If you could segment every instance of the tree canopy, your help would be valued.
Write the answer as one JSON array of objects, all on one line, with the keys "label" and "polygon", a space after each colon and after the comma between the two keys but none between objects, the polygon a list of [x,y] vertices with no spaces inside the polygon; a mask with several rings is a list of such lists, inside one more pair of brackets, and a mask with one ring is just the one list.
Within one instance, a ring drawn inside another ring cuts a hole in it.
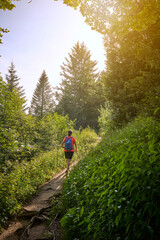
[{"label": "tree canopy", "polygon": [[92,28],[104,35],[104,41],[107,55],[106,68],[107,69],[106,73],[105,82],[107,91],[106,92],[107,98],[114,111],[113,112],[112,120],[115,120],[116,124],[120,124],[120,125],[129,121],[142,112],[153,115],[155,110],[158,106],[160,97],[159,81],[160,77],[160,23],[160,2],[156,0],[120,0],[111,1],[113,0],[93,0],[89,1],[85,0],[64,0],[63,3],[80,10],[86,21]]},{"label": "tree canopy", "polygon": [[114,32],[123,34],[131,30],[135,30],[140,31],[145,29],[153,24],[155,24],[160,17],[160,2],[156,0],[140,0],[142,1],[137,0],[131,1],[133,0],[120,0],[122,1],[116,0],[89,0],[91,1],[83,0],[63,0],[63,3],[76,9],[78,8],[82,14],[85,18],[86,22],[94,29],[98,31],[103,34],[110,33]]},{"label": "tree canopy", "polygon": [[[10,0],[0,0],[0,9],[5,10],[12,10],[15,6],[12,2],[14,1]],[[17,0],[15,1],[19,1],[21,0]]]},{"label": "tree canopy", "polygon": [[[12,10],[15,6],[12,2],[14,1],[11,0],[0,0],[0,11],[1,9],[4,10]],[[2,44],[2,41],[3,33],[7,33],[8,31],[8,30],[1,27],[0,28],[0,44]],[[17,0],[15,1],[19,1],[21,0]]]}]

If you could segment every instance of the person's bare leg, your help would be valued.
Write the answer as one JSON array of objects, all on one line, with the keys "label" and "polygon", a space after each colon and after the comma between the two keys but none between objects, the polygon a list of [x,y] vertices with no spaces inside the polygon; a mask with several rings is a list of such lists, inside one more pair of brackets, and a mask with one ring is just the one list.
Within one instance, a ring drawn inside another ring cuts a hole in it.
[{"label": "person's bare leg", "polygon": [[68,159],[68,170],[69,170],[71,159]]},{"label": "person's bare leg", "polygon": [[69,170],[70,163],[70,159],[66,159],[67,171]]}]

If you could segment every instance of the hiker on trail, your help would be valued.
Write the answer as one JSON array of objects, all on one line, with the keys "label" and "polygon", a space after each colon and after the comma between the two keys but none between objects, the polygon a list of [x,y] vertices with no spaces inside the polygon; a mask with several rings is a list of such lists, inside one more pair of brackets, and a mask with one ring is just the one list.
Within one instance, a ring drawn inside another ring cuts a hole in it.
[{"label": "hiker on trail", "polygon": [[[68,136],[65,137],[62,143],[62,148],[63,146],[66,160],[67,169],[66,173],[68,172],[71,160],[73,156],[75,150],[76,153],[77,152],[77,148],[76,141],[74,137],[72,137],[72,130],[69,130],[68,132]],[[75,149],[74,148],[75,145]]]}]

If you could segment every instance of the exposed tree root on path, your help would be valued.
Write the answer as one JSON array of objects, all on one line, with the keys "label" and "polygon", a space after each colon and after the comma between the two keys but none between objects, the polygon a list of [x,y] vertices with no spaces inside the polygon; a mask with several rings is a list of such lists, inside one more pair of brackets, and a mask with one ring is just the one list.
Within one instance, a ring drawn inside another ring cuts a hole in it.
[{"label": "exposed tree root on path", "polygon": [[[0,236],[0,240],[64,240],[63,235],[64,234],[59,222],[61,217],[58,211],[53,214],[56,216],[51,216],[53,215],[52,211],[53,201],[58,202],[56,201],[61,201],[60,198],[61,196],[62,186],[66,176],[66,169],[65,169],[59,173],[46,183],[40,188],[40,192],[38,194],[28,205],[23,208],[22,214],[18,217],[17,221],[10,224],[7,230],[4,231]],[[72,167],[77,163],[73,162]],[[55,209],[56,212],[56,206]]]}]

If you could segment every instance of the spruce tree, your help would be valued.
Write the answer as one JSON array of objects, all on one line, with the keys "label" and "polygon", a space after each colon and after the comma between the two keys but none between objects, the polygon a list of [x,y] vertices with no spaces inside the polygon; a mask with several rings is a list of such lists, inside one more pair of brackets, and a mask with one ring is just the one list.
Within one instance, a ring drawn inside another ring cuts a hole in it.
[{"label": "spruce tree", "polygon": [[26,107],[26,103],[27,101],[25,95],[25,91],[23,87],[19,85],[20,78],[17,76],[14,63],[12,62],[11,61],[11,65],[10,65],[8,70],[8,74],[6,74],[6,79],[8,86],[8,90],[12,92],[17,91],[19,92],[20,96],[20,98],[23,102],[23,108],[24,112],[27,108]]},{"label": "spruce tree", "polygon": [[65,60],[61,67],[61,71],[62,81],[59,88],[60,92],[59,97],[59,102],[56,109],[59,114],[63,113],[68,115],[72,120],[76,119],[76,127],[79,128],[80,126],[85,127],[90,126],[96,129],[97,125],[97,120],[99,112],[98,111],[99,105],[99,101],[97,101],[99,97],[96,93],[96,82],[98,75],[96,66],[98,62],[91,60],[91,53],[87,48],[84,43],[77,42],[71,50],[71,54],[69,54],[69,58]]},{"label": "spruce tree", "polygon": [[55,104],[53,98],[53,93],[50,85],[48,79],[47,75],[45,71],[44,70],[38,82],[32,98],[30,110],[30,112],[34,115],[39,119],[40,119],[44,116],[54,111],[54,108]]}]

